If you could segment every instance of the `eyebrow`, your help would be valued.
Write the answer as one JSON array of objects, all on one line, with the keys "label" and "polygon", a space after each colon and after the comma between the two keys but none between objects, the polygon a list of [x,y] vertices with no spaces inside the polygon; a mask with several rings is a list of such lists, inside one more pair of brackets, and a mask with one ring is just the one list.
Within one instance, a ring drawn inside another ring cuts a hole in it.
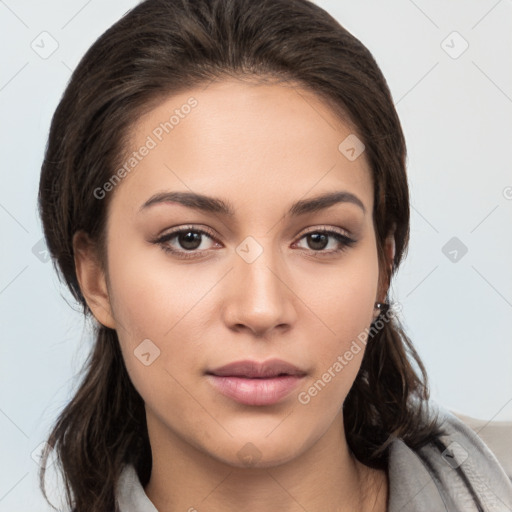
[{"label": "eyebrow", "polygon": [[[191,192],[184,192],[174,191],[158,193],[152,196],[140,207],[139,212],[145,210],[153,205],[165,203],[178,203],[187,207],[209,213],[221,214],[227,217],[234,217],[235,213],[235,209],[231,203],[222,199]],[[294,217],[309,213],[314,213],[340,203],[351,203],[360,207],[366,215],[366,209],[363,203],[358,197],[351,193],[346,191],[334,191],[336,192],[325,193],[312,198],[298,201],[293,204],[288,211],[288,215]]]}]

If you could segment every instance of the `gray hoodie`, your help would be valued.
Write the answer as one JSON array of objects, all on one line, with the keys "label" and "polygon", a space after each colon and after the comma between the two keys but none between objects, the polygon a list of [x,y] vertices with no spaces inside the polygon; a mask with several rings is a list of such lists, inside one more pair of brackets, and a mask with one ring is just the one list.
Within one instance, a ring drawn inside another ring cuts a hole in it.
[{"label": "gray hoodie", "polygon": [[[429,404],[430,414],[437,413],[447,433],[417,450],[413,450],[400,439],[396,438],[390,443],[388,465],[389,491],[388,512],[512,512],[512,483],[493,453],[473,430],[441,405],[431,400]],[[118,483],[116,497],[120,512],[159,512],[146,495],[133,466],[128,464],[124,468]]]}]

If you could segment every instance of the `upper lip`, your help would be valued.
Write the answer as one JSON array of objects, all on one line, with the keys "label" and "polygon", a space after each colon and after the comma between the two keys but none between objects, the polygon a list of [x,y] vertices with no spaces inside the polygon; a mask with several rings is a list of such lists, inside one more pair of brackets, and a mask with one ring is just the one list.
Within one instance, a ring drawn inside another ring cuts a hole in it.
[{"label": "upper lip", "polygon": [[307,373],[292,364],[280,359],[271,359],[271,360],[260,362],[253,360],[248,360],[236,361],[206,372],[207,374],[211,374],[219,376],[231,376],[251,378],[256,378],[275,377],[282,374],[287,375],[293,375],[302,376]]}]

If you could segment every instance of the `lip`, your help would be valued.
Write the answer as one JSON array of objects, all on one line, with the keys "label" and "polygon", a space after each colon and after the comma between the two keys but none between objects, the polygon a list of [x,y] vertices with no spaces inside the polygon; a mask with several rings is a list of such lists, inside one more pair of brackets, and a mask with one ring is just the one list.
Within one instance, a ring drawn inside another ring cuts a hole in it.
[{"label": "lip", "polygon": [[272,405],[284,399],[293,389],[297,387],[307,373],[297,367],[285,361],[278,359],[274,359],[264,362],[259,362],[251,360],[237,361],[206,372],[207,378],[214,388],[222,394],[240,403],[248,405]]}]

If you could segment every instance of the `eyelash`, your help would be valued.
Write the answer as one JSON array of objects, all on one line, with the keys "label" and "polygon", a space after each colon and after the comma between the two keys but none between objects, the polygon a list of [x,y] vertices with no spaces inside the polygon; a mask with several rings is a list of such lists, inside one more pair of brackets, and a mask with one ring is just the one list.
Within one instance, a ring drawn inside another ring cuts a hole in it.
[{"label": "eyelash", "polygon": [[[152,243],[159,245],[164,252],[172,254],[181,259],[188,259],[201,258],[197,254],[197,250],[187,251],[173,249],[167,244],[170,240],[183,233],[196,233],[205,235],[215,240],[214,235],[208,231],[191,226],[170,232],[155,240]],[[341,253],[354,245],[356,241],[336,231],[324,228],[320,228],[303,234],[299,239],[299,241],[311,234],[323,234],[331,236],[337,240],[341,244],[341,248],[329,251],[319,250],[317,251],[309,250],[314,253],[314,257],[326,257]]]}]

